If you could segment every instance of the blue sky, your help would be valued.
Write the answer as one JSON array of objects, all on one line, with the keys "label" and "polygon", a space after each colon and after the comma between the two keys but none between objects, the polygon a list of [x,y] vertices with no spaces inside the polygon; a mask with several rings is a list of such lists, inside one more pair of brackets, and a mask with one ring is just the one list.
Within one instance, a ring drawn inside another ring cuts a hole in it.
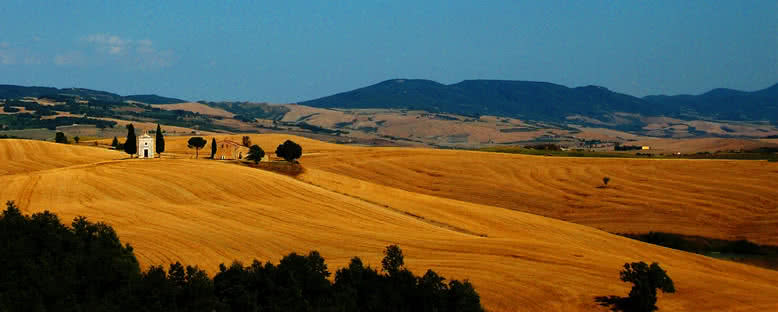
[{"label": "blue sky", "polygon": [[393,78],[423,78],[451,84],[466,79],[497,79],[547,81],[569,86],[596,85],[638,96],[653,94],[701,93],[718,86],[752,91],[778,83],[778,1],[345,1],[27,1],[3,0],[0,10],[0,83],[11,84],[90,88],[126,94],[151,93],[194,100],[240,100],[280,102],[302,101],[356,88]]}]

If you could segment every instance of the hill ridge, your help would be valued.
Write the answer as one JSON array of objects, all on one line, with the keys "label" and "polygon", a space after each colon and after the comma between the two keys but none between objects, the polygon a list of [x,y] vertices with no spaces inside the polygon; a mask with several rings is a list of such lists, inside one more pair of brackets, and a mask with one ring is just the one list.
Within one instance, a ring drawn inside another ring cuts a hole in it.
[{"label": "hill ridge", "polygon": [[52,87],[25,86],[6,84],[0,84],[0,98],[42,97],[43,96],[78,96],[83,98],[108,101],[113,102],[122,102],[128,100],[132,100],[149,104],[170,104],[188,102],[187,100],[165,97],[153,94],[142,94],[122,96],[117,94],[105,91],[83,88],[73,87],[60,89]]},{"label": "hill ridge", "polygon": [[465,80],[450,84],[442,84],[432,80],[399,78],[386,80],[375,84],[315,99],[299,102],[298,104],[322,108],[344,108],[348,109],[371,108],[398,109],[419,109],[433,112],[450,113],[472,116],[493,115],[538,120],[565,121],[568,116],[578,115],[599,119],[610,119],[614,113],[631,113],[652,116],[662,116],[686,118],[705,116],[730,120],[768,120],[778,122],[778,106],[768,104],[778,102],[778,84],[768,88],[750,92],[718,88],[699,95],[649,95],[641,98],[611,90],[602,86],[591,85],[572,87],[547,82],[516,80],[479,79]]}]

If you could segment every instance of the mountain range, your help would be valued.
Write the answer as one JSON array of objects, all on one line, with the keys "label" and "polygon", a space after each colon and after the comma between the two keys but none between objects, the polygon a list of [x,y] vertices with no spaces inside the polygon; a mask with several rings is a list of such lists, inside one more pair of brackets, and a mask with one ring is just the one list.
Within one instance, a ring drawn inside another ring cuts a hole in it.
[{"label": "mountain range", "polygon": [[65,88],[61,89],[50,87],[32,87],[13,85],[4,85],[0,84],[0,99],[9,99],[27,97],[50,97],[77,96],[83,99],[110,102],[134,101],[149,104],[170,104],[188,102],[185,100],[154,95],[134,95],[122,96],[113,93],[102,91],[79,88]]},{"label": "mountain range", "polygon": [[[365,109],[405,109],[473,116],[491,115],[517,118],[527,120],[559,122],[574,119],[581,123],[592,122],[626,130],[643,126],[637,119],[624,124],[625,114],[671,117],[684,120],[763,121],[778,124],[778,84],[761,90],[751,92],[720,88],[698,95],[654,95],[641,98],[613,91],[601,86],[566,87],[562,85],[544,82],[497,80],[468,80],[448,85],[425,79],[391,79],[369,86],[312,100],[301,102],[297,104],[319,108]],[[186,100],[150,94],[123,96],[109,92],[78,88],[29,87],[12,85],[0,85],[0,98],[10,99],[23,97],[50,98],[76,97],[93,101],[116,102],[134,101],[149,104],[170,104],[186,102]]]},{"label": "mountain range", "polygon": [[513,117],[534,120],[561,121],[576,115],[609,121],[615,113],[630,113],[651,116],[664,116],[685,119],[703,119],[745,121],[763,121],[778,122],[778,84],[762,90],[749,92],[727,89],[716,89],[700,95],[648,96],[641,98],[615,92],[599,86],[588,86],[571,88],[557,84],[542,82],[498,80],[468,80],[448,85],[429,80],[415,79],[392,79],[354,90],[298,103],[302,105],[323,108],[384,108],[407,109],[475,116],[490,115]]}]

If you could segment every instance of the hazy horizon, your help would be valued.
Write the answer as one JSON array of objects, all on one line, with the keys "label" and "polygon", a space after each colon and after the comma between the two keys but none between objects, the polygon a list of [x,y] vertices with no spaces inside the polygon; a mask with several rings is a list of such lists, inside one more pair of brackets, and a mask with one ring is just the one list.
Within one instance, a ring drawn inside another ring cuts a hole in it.
[{"label": "hazy horizon", "polygon": [[721,4],[701,1],[677,2],[526,2],[498,1],[485,3],[459,1],[414,3],[409,1],[333,2],[235,3],[143,2],[123,3],[81,2],[69,4],[28,1],[10,1],[1,8],[0,39],[0,84],[90,88],[124,94],[155,94],[192,100],[244,100],[282,103],[308,100],[397,78],[427,79],[446,84],[472,79],[544,81],[569,86],[599,85],[618,92],[641,97],[654,94],[700,94],[719,87],[750,91],[766,88],[778,82],[778,2],[742,1]]}]

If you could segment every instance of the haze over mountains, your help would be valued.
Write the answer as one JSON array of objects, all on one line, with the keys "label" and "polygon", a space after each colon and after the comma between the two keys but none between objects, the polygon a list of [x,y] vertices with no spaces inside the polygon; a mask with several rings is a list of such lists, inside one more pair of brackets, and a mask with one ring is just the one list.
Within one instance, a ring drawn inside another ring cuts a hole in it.
[{"label": "haze over mountains", "polygon": [[552,83],[524,81],[492,80],[467,80],[454,84],[446,85],[429,80],[413,79],[392,79],[370,86],[317,99],[302,102],[298,104],[323,108],[394,108],[426,110],[431,112],[450,113],[465,115],[495,115],[535,120],[562,121],[571,116],[579,115],[608,121],[615,112],[657,116],[665,116],[686,119],[710,119],[744,121],[764,120],[778,122],[778,84],[759,91],[747,92],[728,89],[716,89],[700,95],[652,96],[641,98],[611,91],[604,87],[590,86],[570,88]]}]

